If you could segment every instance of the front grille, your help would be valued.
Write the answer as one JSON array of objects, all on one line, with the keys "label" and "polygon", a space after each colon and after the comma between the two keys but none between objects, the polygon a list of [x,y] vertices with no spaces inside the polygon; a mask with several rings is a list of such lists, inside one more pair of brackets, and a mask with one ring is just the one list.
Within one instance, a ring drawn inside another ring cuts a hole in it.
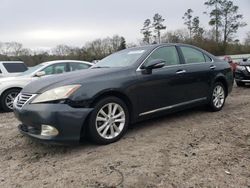
[{"label": "front grille", "polygon": [[31,97],[32,98],[36,95],[24,93],[20,93],[17,97],[14,103],[14,105],[18,108],[22,108],[30,99],[31,101]]}]

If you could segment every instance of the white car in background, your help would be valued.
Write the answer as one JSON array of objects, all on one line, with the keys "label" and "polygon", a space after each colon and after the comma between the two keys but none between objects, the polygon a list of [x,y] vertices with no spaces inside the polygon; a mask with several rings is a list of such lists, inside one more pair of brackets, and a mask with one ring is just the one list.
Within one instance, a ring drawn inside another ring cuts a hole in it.
[{"label": "white car in background", "polygon": [[27,66],[23,63],[25,62],[19,61],[0,61],[0,78],[2,77],[6,77],[15,76],[19,75],[19,74],[28,70]]},{"label": "white car in background", "polygon": [[0,106],[4,111],[9,112],[7,111],[12,111],[13,107],[13,103],[15,98],[20,92],[23,88],[25,86],[34,80],[36,80],[44,76],[46,76],[58,74],[90,68],[93,64],[84,61],[66,60],[57,60],[59,61],[55,61],[45,62],[30,68],[26,71],[15,77],[1,78],[0,79]]}]

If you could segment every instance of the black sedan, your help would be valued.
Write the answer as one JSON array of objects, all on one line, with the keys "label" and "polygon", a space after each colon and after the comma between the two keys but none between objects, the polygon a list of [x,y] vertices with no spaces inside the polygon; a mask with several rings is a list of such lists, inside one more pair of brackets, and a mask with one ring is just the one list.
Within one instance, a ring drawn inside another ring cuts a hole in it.
[{"label": "black sedan", "polygon": [[14,103],[14,112],[16,116],[22,123],[18,129],[24,134],[44,141],[59,142],[79,142],[82,137],[86,136],[92,139],[95,143],[102,144],[108,144],[116,141],[122,137],[130,124],[167,113],[181,110],[199,105],[208,105],[212,111],[218,111],[223,108],[226,98],[232,89],[233,81],[233,75],[230,67],[228,63],[218,59],[204,50],[189,45],[179,44],[163,44],[127,49],[108,56],[99,62],[91,69],[82,71],[75,73],[69,73],[51,78],[45,78],[34,82],[25,87],[16,99]]},{"label": "black sedan", "polygon": [[236,67],[235,74],[235,78],[236,82],[239,87],[243,86],[248,83],[250,83],[250,60],[246,59],[245,58],[242,62],[238,63],[238,65]]}]

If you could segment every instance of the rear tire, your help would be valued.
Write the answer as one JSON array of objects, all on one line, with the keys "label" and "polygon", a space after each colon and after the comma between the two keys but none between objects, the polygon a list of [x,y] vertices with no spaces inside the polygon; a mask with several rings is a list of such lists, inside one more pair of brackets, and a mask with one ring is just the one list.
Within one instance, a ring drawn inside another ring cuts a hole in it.
[{"label": "rear tire", "polygon": [[224,106],[226,99],[226,93],[225,86],[220,82],[216,82],[213,87],[210,98],[209,106],[211,110],[211,111],[216,112],[221,110]]},{"label": "rear tire", "polygon": [[128,109],[125,103],[120,99],[116,97],[107,97],[100,100],[94,105],[94,109],[90,116],[88,124],[87,135],[93,142],[103,145],[112,143],[118,141],[125,133],[128,127],[129,119],[129,114]]},{"label": "rear tire", "polygon": [[6,91],[2,94],[0,101],[1,105],[3,111],[8,112],[14,111],[13,110],[13,104],[15,97],[19,94],[21,90],[19,89],[10,89]]},{"label": "rear tire", "polygon": [[245,85],[245,83],[238,81],[236,81],[237,86],[240,87],[244,87]]}]

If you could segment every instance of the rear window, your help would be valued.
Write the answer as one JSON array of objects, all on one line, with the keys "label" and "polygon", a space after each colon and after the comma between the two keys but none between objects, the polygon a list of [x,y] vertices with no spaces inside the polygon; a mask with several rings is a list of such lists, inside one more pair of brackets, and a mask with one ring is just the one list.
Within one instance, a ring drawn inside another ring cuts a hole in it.
[{"label": "rear window", "polygon": [[3,65],[8,72],[11,73],[17,73],[26,71],[27,69],[26,65],[22,63],[3,63]]}]

